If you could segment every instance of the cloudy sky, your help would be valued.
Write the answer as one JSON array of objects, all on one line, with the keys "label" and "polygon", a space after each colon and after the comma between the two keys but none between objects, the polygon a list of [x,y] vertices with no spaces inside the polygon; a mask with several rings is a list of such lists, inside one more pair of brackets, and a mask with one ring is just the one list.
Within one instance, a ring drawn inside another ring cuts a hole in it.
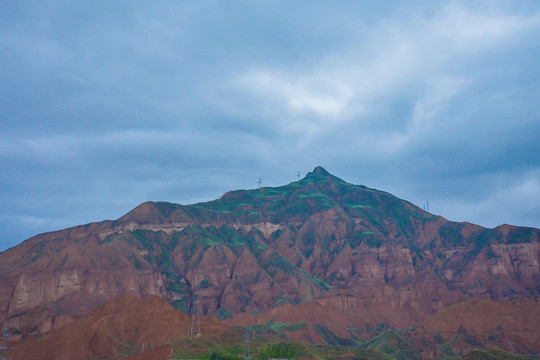
[{"label": "cloudy sky", "polygon": [[232,189],[255,188],[259,177],[265,187],[289,183],[318,165],[349,182],[388,191],[420,206],[428,199],[431,212],[455,221],[468,221],[492,228],[502,223],[540,227],[540,1],[389,2],[329,1],[159,1],[62,1],[1,1],[0,11],[0,251],[38,233],[106,219],[118,218],[145,200],[162,200],[187,204],[213,199]]}]

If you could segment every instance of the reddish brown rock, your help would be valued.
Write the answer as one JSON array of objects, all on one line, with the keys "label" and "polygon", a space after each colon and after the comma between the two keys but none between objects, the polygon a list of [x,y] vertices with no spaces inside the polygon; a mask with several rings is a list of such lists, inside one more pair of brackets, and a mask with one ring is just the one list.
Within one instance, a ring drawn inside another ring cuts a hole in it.
[{"label": "reddish brown rock", "polygon": [[540,303],[534,300],[526,299],[517,302],[503,301],[494,301],[482,299],[469,299],[444,308],[414,330],[412,335],[420,348],[425,349],[425,358],[439,358],[442,354],[437,352],[437,346],[443,343],[450,343],[456,353],[463,355],[468,351],[479,347],[488,348],[498,348],[523,354],[540,354]]},{"label": "reddish brown rock", "polygon": [[[88,314],[45,336],[32,336],[24,339],[18,343],[10,344],[9,359],[23,359],[27,360],[36,359],[118,359],[133,355],[137,359],[165,359],[171,354],[171,348],[169,342],[174,342],[185,336],[191,323],[188,316],[172,307],[156,295],[143,299],[130,295],[123,295],[115,300],[95,309]],[[214,334],[222,332],[227,329],[213,318],[201,317],[201,329],[207,334]]]}]

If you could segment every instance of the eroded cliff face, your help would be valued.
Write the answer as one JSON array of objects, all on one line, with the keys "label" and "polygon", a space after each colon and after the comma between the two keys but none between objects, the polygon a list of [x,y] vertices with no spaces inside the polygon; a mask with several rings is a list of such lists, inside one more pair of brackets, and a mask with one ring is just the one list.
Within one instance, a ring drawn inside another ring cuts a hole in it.
[{"label": "eroded cliff face", "polygon": [[17,279],[14,287],[13,294],[8,305],[8,313],[13,314],[20,313],[33,308],[41,304],[54,304],[61,299],[74,293],[89,294],[100,296],[116,296],[126,293],[136,294],[142,296],[153,294],[159,294],[163,287],[160,273],[149,270],[139,270],[126,268],[118,271],[102,271],[86,272],[76,269],[65,270],[52,273],[23,273]]},{"label": "eroded cliff face", "polygon": [[[407,327],[425,320],[447,305],[472,297],[500,300],[540,297],[540,260],[539,229],[506,226],[490,229],[467,223],[454,223],[428,213],[387,193],[347,183],[318,168],[304,179],[282,187],[230,192],[215,201],[188,206],[166,203],[144,203],[118,220],[92,224],[34,237],[0,255],[0,322],[8,321],[23,334],[47,331],[122,294],[133,294],[144,297],[157,294],[179,309],[189,312],[194,292],[198,289],[202,313],[246,323],[267,321],[261,313],[280,312],[294,318],[299,314],[309,315],[311,303],[317,309],[330,308],[344,315],[320,320],[340,334],[346,324],[360,326],[385,322],[397,327]],[[298,312],[284,309],[307,309]]]},{"label": "eroded cliff face", "polygon": [[32,259],[28,259],[28,255],[33,256],[33,251],[22,254],[19,262],[25,262],[29,264],[17,267],[12,272],[2,267],[2,281],[0,285],[0,316],[13,327],[24,334],[41,333],[61,327],[74,316],[81,315],[110,300],[123,294],[132,294],[144,297],[154,294],[162,296],[166,295],[161,272],[148,265],[138,267],[122,255],[122,247],[110,247],[102,250],[96,242],[80,244],[67,242],[58,252],[44,252]]},{"label": "eroded cliff face", "polygon": [[[132,294],[144,297],[153,294],[165,296],[166,292],[159,272],[148,270],[125,269],[118,271],[104,271],[84,272],[77,269],[72,269],[51,273],[23,273],[14,278],[11,283],[12,295],[4,305],[4,316],[8,318],[10,325],[27,334],[37,331],[41,333],[57,328],[65,324],[68,319],[60,315],[76,316],[82,314],[107,301],[122,294]],[[9,281],[2,285],[9,288]]]}]

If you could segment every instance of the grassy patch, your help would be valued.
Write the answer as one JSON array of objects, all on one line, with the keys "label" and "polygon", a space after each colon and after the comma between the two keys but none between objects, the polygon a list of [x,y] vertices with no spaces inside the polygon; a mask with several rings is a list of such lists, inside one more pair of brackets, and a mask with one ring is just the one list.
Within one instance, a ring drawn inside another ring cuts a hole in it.
[{"label": "grassy patch", "polygon": [[264,312],[257,310],[253,310],[249,313],[251,313],[251,315],[255,317],[259,315],[264,313]]},{"label": "grassy patch", "polygon": [[346,339],[338,337],[335,333],[332,332],[329,328],[322,324],[312,324],[313,327],[317,332],[325,341],[327,343],[331,345],[346,346],[354,346],[354,341],[350,339]]},{"label": "grassy patch", "polygon": [[189,205],[190,208],[199,209],[201,210],[214,212],[228,214],[232,214],[233,212],[227,209],[221,209],[213,207],[212,206],[211,202],[202,204],[194,205]]},{"label": "grassy patch", "polygon": [[[280,254],[278,252],[274,252],[276,253],[273,253],[268,264],[265,268],[265,270],[267,270],[271,267],[273,267],[277,269],[279,269],[287,273],[294,275],[297,271],[297,270],[296,266]],[[275,271],[273,271],[268,273],[271,275],[275,274]]]},{"label": "grassy patch", "polygon": [[279,343],[277,344],[271,344],[263,348],[259,349],[259,359],[267,359],[272,358],[289,359],[295,358],[303,353],[299,352],[301,348],[290,343]]},{"label": "grassy patch", "polygon": [[324,290],[325,291],[332,289],[332,286],[320,279],[309,273],[302,270],[299,270],[305,275],[306,275],[311,282],[318,287]]},{"label": "grassy patch", "polygon": [[480,350],[472,350],[468,352],[465,356],[460,359],[464,360],[516,360],[525,359],[529,358],[525,356],[516,355],[508,353],[499,349],[489,349],[484,351]]},{"label": "grassy patch", "polygon": [[328,198],[328,196],[324,194],[317,192],[311,192],[313,193],[298,194],[297,196],[301,198],[316,197],[321,197]]},{"label": "grassy patch", "polygon": [[189,313],[189,299],[186,297],[184,297],[179,300],[175,300],[173,304],[174,307],[179,310],[185,313]]},{"label": "grassy patch", "polygon": [[217,316],[219,320],[223,320],[228,319],[233,317],[233,314],[225,308],[221,308],[216,312],[216,316]]},{"label": "grassy patch", "polygon": [[289,298],[283,295],[281,295],[276,301],[273,305],[272,307],[275,307],[281,305],[279,304],[287,303],[291,303],[291,302]]},{"label": "grassy patch", "polygon": [[200,243],[205,246],[221,245],[222,243],[218,241],[210,239],[211,238],[202,238],[201,240],[200,238]]},{"label": "grassy patch", "polygon": [[400,336],[399,333],[393,330],[386,330],[375,338],[362,345],[362,347],[374,349],[380,352],[384,353],[397,360],[419,359],[419,355],[417,350],[411,341]]}]

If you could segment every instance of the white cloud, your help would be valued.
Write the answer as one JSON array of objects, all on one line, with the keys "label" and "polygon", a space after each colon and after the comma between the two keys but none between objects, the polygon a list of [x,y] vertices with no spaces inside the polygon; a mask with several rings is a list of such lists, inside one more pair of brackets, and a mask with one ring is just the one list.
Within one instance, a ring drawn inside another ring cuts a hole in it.
[{"label": "white cloud", "polygon": [[[270,103],[275,118],[281,118],[287,129],[304,133],[303,142],[314,140],[318,135],[324,136],[342,123],[352,120],[362,122],[367,118],[377,117],[381,106],[388,106],[394,99],[405,96],[410,99],[417,99],[411,116],[395,120],[409,125],[396,127],[392,146],[396,151],[411,138],[422,133],[420,129],[426,127],[444,111],[447,105],[466,85],[477,81],[473,69],[466,69],[466,65],[459,66],[459,74],[454,74],[454,63],[473,60],[488,56],[485,52],[493,47],[511,43],[513,39],[539,25],[539,13],[530,16],[508,15],[495,11],[471,10],[461,6],[453,5],[441,8],[435,16],[428,18],[411,15],[400,18],[383,19],[375,25],[369,35],[359,34],[349,47],[338,53],[332,54],[301,71],[284,68],[255,68],[241,74],[234,83],[246,91],[246,95],[266,104]],[[388,133],[381,137],[381,147],[387,148]]]},{"label": "white cloud", "polygon": [[436,17],[429,27],[432,33],[454,47],[458,50],[469,51],[477,51],[485,47],[493,46],[512,39],[513,37],[518,36],[531,29],[538,26],[540,19],[540,14],[530,14],[526,16],[515,14],[506,14],[488,7],[474,11],[469,11],[462,7],[454,5],[450,5],[443,8],[441,15]]},{"label": "white cloud", "polygon": [[283,103],[293,113],[302,113],[304,112],[321,117],[329,117],[332,121],[343,115],[343,112],[351,95],[351,89],[347,84],[341,83],[338,79],[334,79],[317,74],[309,77],[301,76],[296,77],[292,74],[285,74],[269,70],[260,70],[251,72],[242,76],[239,80],[240,85],[248,90],[257,94],[263,97],[270,97],[274,100]]}]

